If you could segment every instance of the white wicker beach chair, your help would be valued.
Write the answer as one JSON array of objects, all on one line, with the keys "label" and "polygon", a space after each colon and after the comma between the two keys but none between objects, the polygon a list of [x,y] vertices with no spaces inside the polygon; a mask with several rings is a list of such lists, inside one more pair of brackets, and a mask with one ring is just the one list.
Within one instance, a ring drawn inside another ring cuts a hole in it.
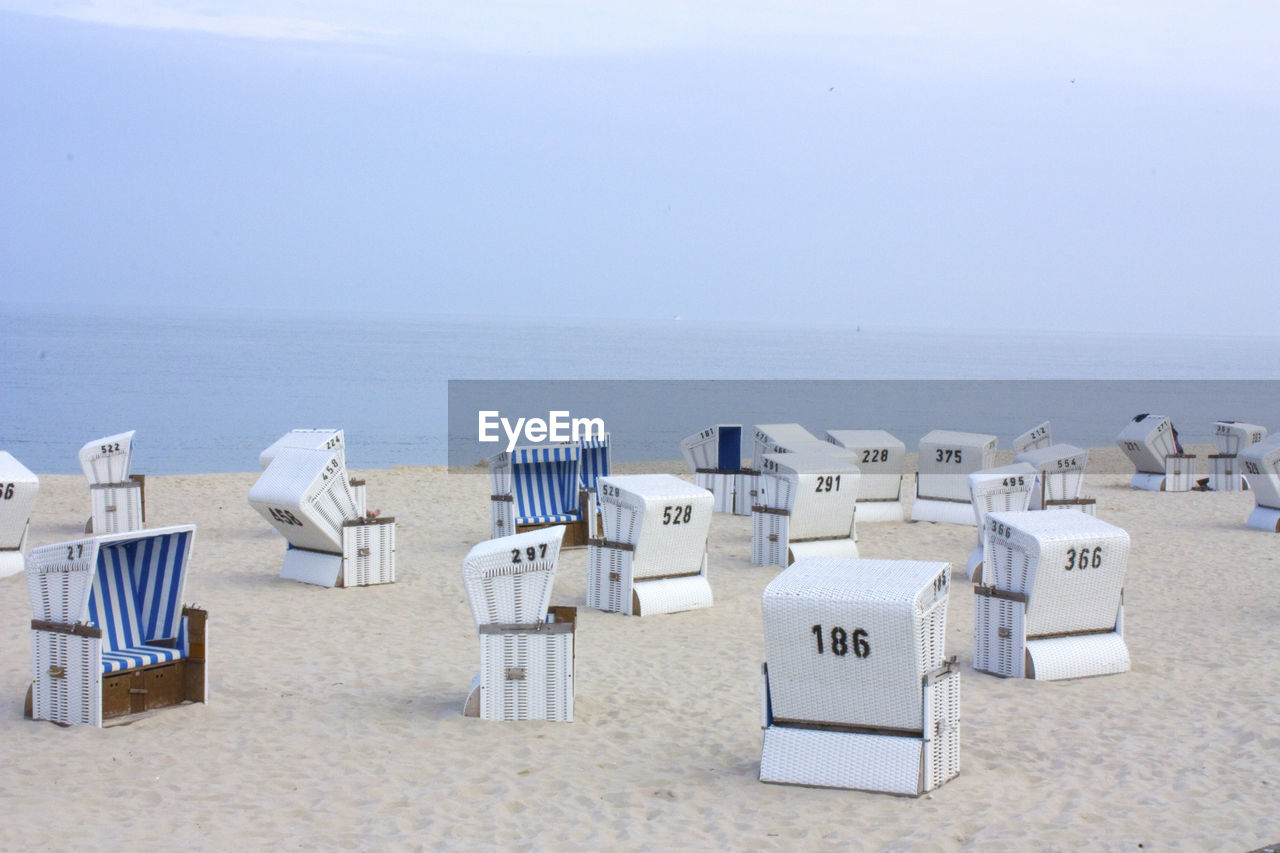
[{"label": "white wicker beach chair", "polygon": [[39,490],[39,481],[37,476],[7,452],[0,451],[0,578],[20,573],[24,568],[24,551],[32,507]]},{"label": "white wicker beach chair", "polygon": [[976,471],[994,467],[996,444],[996,436],[943,430],[933,430],[922,438],[918,446],[917,465],[916,495],[911,517],[912,521],[946,522],[971,525],[975,524],[967,476]]},{"label": "white wicker beach chair", "polygon": [[1001,676],[1052,680],[1127,672],[1131,664],[1123,636],[1123,588],[1129,543],[1126,531],[1083,513],[1026,511],[987,514],[983,585],[975,587],[974,668]]},{"label": "white wicker beach chair", "polygon": [[463,561],[462,573],[468,601],[477,626],[481,655],[481,669],[473,680],[463,714],[490,720],[530,720],[573,721],[573,674],[576,609],[572,607],[550,607],[550,598],[565,527],[551,526],[508,537],[495,538],[475,545]]},{"label": "white wicker beach chair", "polygon": [[605,477],[599,481],[599,499],[603,528],[602,537],[589,540],[588,554],[587,605],[601,610],[642,615],[667,613],[712,606],[713,598],[707,575],[706,543],[713,512],[714,497],[705,489],[667,474]]},{"label": "white wicker beach chair", "polygon": [[91,510],[90,524],[86,528],[86,532],[111,533],[139,530],[145,526],[145,476],[130,474],[135,430],[89,441],[80,450],[78,456],[83,471],[90,484]]},{"label": "white wicker beach chair", "polygon": [[1214,434],[1218,452],[1209,456],[1210,471],[1209,488],[1214,491],[1238,491],[1247,486],[1238,457],[1243,450],[1265,438],[1267,434],[1266,428],[1258,425],[1225,420],[1214,422]]},{"label": "white wicker beach chair", "polygon": [[1058,443],[1020,453],[1015,456],[1015,462],[1024,462],[1036,469],[1037,481],[1031,497],[1030,509],[1075,509],[1096,516],[1096,498],[1080,498],[1088,455],[1087,450],[1065,443]]},{"label": "white wicker beach chair", "polygon": [[605,433],[601,436],[584,438],[579,441],[580,452],[579,475],[579,505],[585,507],[587,531],[589,535],[599,534],[599,509],[596,502],[598,482],[600,478],[609,476],[611,469],[611,442],[609,433]]},{"label": "white wicker beach chair", "polygon": [[249,492],[248,501],[288,542],[280,577],[328,587],[372,585],[395,582],[395,517],[366,518],[361,513],[340,455],[333,450],[314,450],[285,447],[279,450]]},{"label": "white wicker beach chair", "polygon": [[685,438],[681,443],[681,452],[694,478],[695,484],[713,493],[715,511],[749,516],[751,504],[748,481],[752,474],[742,466],[741,443],[742,425],[719,424],[709,427]]},{"label": "white wicker beach chair", "polygon": [[904,521],[904,513],[901,497],[906,451],[905,444],[884,430],[837,430],[826,431],[826,441],[854,454],[852,461],[861,470],[857,500],[857,522]]},{"label": "white wicker beach chair", "polygon": [[579,489],[581,446],[575,442],[520,446],[489,458],[491,487],[492,537],[496,538],[551,526],[565,526],[564,547],[585,547],[588,534],[586,498]]},{"label": "white wicker beach chair", "polygon": [[[345,468],[347,462],[345,456],[345,439],[343,430],[328,428],[302,428],[291,430],[260,453],[259,460],[260,467],[264,470],[270,465],[279,451],[286,448],[331,451],[337,455]],[[354,494],[358,514],[362,517],[366,514],[366,484],[364,480],[349,477],[348,481]]]},{"label": "white wicker beach chair", "polygon": [[32,610],[32,685],[27,697],[26,716],[67,725],[102,725],[102,720],[188,701],[203,702],[207,699],[206,650],[206,610],[183,606],[184,587],[195,528],[193,524],[132,532],[100,535],[32,549],[27,556],[26,567]]},{"label": "white wicker beach chair", "polygon": [[981,582],[982,572],[985,520],[989,513],[1015,510],[1022,511],[1028,508],[1036,479],[1036,469],[1024,462],[1016,462],[1011,465],[981,470],[968,475],[972,507],[977,527],[977,544],[967,561],[966,576],[975,583]]},{"label": "white wicker beach chair", "polygon": [[761,460],[761,502],[752,508],[752,563],[756,565],[788,565],[805,556],[857,557],[855,510],[861,474],[856,466],[826,453],[798,452],[764,455]]},{"label": "white wicker beach chair", "polygon": [[867,790],[917,796],[937,787],[959,773],[960,674],[944,651],[950,567],[948,563],[806,557],[782,572],[765,588],[762,599],[765,658],[762,680],[762,723],[764,732],[760,779],[767,782]]},{"label": "white wicker beach chair", "polygon": [[1247,527],[1274,532],[1280,532],[1280,433],[1267,437],[1241,451],[1239,455],[1241,467],[1255,498],[1255,507],[1247,521]]},{"label": "white wicker beach chair", "polygon": [[1028,451],[1047,447],[1053,444],[1050,421],[1045,421],[1014,439],[1012,446],[1015,455],[1021,454]]},{"label": "white wicker beach chair", "polygon": [[1136,415],[1117,437],[1117,443],[1137,469],[1130,483],[1131,487],[1157,491],[1185,491],[1191,488],[1194,475],[1194,454],[1185,454],[1172,421],[1167,416],[1144,414]]}]

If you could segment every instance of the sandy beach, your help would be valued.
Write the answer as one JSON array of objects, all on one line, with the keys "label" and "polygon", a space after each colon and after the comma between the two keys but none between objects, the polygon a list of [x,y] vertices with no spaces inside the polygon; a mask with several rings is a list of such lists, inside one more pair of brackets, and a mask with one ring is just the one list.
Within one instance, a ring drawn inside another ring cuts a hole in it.
[{"label": "sandy beach", "polygon": [[[1098,517],[1124,528],[1132,538],[1125,588],[1125,632],[1133,669],[1121,675],[1052,683],[998,679],[972,670],[972,596],[962,568],[977,538],[973,527],[924,523],[859,524],[859,547],[864,557],[945,560],[953,565],[947,648],[963,667],[961,774],[921,799],[762,784],[757,779],[760,756],[761,591],[780,569],[750,565],[750,518],[716,514],[708,543],[714,608],[638,619],[585,608],[586,550],[563,553],[552,603],[578,606],[574,723],[491,723],[460,715],[480,654],[459,571],[463,555],[489,534],[488,477],[431,467],[364,471],[370,505],[398,518],[396,585],[326,590],[278,578],[285,543],[246,503],[256,473],[147,477],[148,526],[193,522],[198,528],[185,599],[209,610],[210,702],[155,711],[100,730],[26,721],[21,710],[30,675],[29,602],[23,575],[0,579],[0,847],[7,849],[446,849],[1249,850],[1280,840],[1280,712],[1274,668],[1280,659],[1280,537],[1244,528],[1252,493],[1148,493],[1127,488],[1131,467],[1116,448],[1092,449],[1083,493],[1098,500]],[[42,475],[28,546],[77,538],[90,509],[83,476]],[[668,472],[691,480],[682,463],[616,464],[614,473]]]}]

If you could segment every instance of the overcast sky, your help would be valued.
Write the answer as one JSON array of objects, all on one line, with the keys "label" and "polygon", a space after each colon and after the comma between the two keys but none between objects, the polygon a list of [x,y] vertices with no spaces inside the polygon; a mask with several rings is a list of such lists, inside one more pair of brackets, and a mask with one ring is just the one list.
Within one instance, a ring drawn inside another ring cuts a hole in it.
[{"label": "overcast sky", "polygon": [[689,322],[773,320],[829,323],[1276,334],[1280,256],[1280,5],[1272,2],[722,2],[389,2],[258,0],[238,2],[0,0],[0,302],[381,312],[682,318]]}]

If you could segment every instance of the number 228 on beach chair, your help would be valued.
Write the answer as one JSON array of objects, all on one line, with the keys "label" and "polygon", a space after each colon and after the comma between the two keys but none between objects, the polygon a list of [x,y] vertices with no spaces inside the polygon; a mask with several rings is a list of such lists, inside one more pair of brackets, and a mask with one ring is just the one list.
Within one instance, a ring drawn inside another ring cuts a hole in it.
[{"label": "number 228 on beach chair", "polygon": [[24,549],[31,510],[39,490],[38,477],[7,452],[0,451],[0,579],[18,573],[24,570]]}]

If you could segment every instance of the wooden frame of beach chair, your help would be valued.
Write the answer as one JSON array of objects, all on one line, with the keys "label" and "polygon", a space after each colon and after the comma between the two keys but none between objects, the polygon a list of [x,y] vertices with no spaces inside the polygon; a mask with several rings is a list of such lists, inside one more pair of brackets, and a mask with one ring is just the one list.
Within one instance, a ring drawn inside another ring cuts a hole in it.
[{"label": "wooden frame of beach chair", "polygon": [[797,452],[764,455],[761,459],[761,503],[752,507],[752,564],[787,566],[805,556],[857,557],[855,510],[860,478],[858,467],[829,453]]},{"label": "wooden frame of beach chair", "polygon": [[580,445],[576,442],[519,446],[490,458],[492,539],[553,526],[565,526],[563,547],[584,547],[589,537],[587,497],[579,488]]},{"label": "wooden frame of beach chair", "polygon": [[280,577],[327,587],[370,585],[395,582],[395,517],[365,518],[359,510],[341,455],[335,451],[281,447],[248,493],[249,504],[288,541]]},{"label": "wooden frame of beach chair", "polygon": [[905,465],[906,448],[904,443],[884,430],[852,430],[839,429],[826,431],[825,437],[829,443],[854,454],[852,461],[860,469],[860,476],[857,503],[857,522],[903,521],[905,517],[901,496]]},{"label": "wooden frame of beach chair", "polygon": [[765,589],[762,598],[765,662],[762,672],[762,709],[763,745],[759,778],[765,782],[865,790],[917,797],[959,774],[960,673],[944,654],[950,564],[937,562],[806,557],[782,572]]},{"label": "wooden frame of beach chair", "polygon": [[1239,455],[1241,467],[1255,498],[1255,506],[1247,520],[1247,527],[1272,532],[1280,532],[1280,434],[1273,434],[1242,450]]},{"label": "wooden frame of beach chair", "polygon": [[982,572],[985,524],[986,517],[989,513],[1016,510],[1020,511],[1028,509],[1036,481],[1036,469],[1026,462],[1016,462],[1010,465],[981,470],[968,475],[972,506],[977,526],[977,545],[971,553],[966,565],[966,577],[975,583],[981,582]]},{"label": "wooden frame of beach chair", "polygon": [[1013,457],[1015,462],[1024,462],[1036,469],[1037,479],[1028,509],[1054,509],[1072,508],[1096,516],[1096,498],[1080,498],[1088,456],[1088,450],[1064,443],[1058,443],[1022,452]]},{"label": "wooden frame of beach chair", "polygon": [[709,607],[714,603],[708,578],[706,545],[716,498],[707,490],[667,474],[607,476],[599,481],[599,502],[603,529],[601,537],[588,540],[587,606],[603,610],[640,616]]},{"label": "wooden frame of beach chair", "polygon": [[911,521],[944,522],[971,525],[975,523],[967,476],[977,471],[994,467],[997,436],[944,430],[933,430],[921,438],[918,446],[915,502],[912,508]]},{"label": "wooden frame of beach chair", "polygon": [[24,552],[32,508],[39,491],[39,478],[8,452],[0,451],[0,578],[6,577],[23,572],[25,564]]},{"label": "wooden frame of beach chair", "polygon": [[565,527],[553,526],[490,540],[474,545],[462,563],[464,585],[480,643],[480,671],[474,678],[463,709],[464,715],[490,720],[527,720],[572,721],[574,694],[573,679],[576,608],[550,606],[550,599]]},{"label": "wooden frame of beach chair", "polygon": [[579,442],[580,452],[579,475],[580,505],[584,507],[587,530],[590,535],[598,535],[600,523],[597,502],[597,486],[600,479],[609,476],[611,469],[611,436],[607,432],[602,435],[582,438]]},{"label": "wooden frame of beach chair", "polygon": [[1053,444],[1050,420],[1046,420],[1024,433],[1015,438],[1012,443],[1012,448],[1015,456],[1029,451],[1047,447]]},{"label": "wooden frame of beach chair", "polygon": [[207,702],[207,611],[182,604],[195,525],[181,525],[141,531],[99,535],[32,549],[27,556],[26,569],[32,610],[32,684],[27,696],[26,716],[65,725],[101,726],[104,720],[184,702]]},{"label": "wooden frame of beach chair", "polygon": [[714,497],[714,511],[742,515],[750,515],[750,488],[748,480],[753,474],[742,466],[741,444],[742,428],[741,424],[719,424],[704,429],[683,439],[681,443],[681,453],[694,477],[695,484],[710,491]]},{"label": "wooden frame of beach chair", "polygon": [[[1152,415],[1144,413],[1136,416],[1124,427],[1116,439],[1117,444],[1135,466],[1136,470],[1130,482],[1131,487],[1147,490],[1160,491],[1168,490],[1166,479],[1169,473],[1166,457],[1180,456],[1183,452],[1171,419],[1162,415]],[[1190,466],[1180,460],[1174,463],[1178,470],[1177,477],[1182,478],[1184,470],[1188,489],[1190,486]]]},{"label": "wooden frame of beach chair", "polygon": [[91,514],[84,532],[109,533],[126,532],[143,529],[145,525],[145,476],[130,474],[135,430],[89,441],[79,450],[78,459],[90,486]]},{"label": "wooden frame of beach chair", "polygon": [[1238,463],[1238,456],[1246,448],[1264,439],[1267,434],[1266,428],[1258,425],[1226,420],[1214,422],[1214,435],[1218,453],[1208,455],[1210,474],[1208,488],[1213,491],[1238,491],[1247,488],[1247,482],[1243,476],[1243,469]]},{"label": "wooden frame of beach chair", "polygon": [[1025,511],[988,514],[985,529],[983,585],[975,586],[974,669],[1005,677],[1054,680],[1120,673],[1130,669],[1129,654],[1123,638],[1123,588],[1130,538],[1124,530],[1082,513]]}]

